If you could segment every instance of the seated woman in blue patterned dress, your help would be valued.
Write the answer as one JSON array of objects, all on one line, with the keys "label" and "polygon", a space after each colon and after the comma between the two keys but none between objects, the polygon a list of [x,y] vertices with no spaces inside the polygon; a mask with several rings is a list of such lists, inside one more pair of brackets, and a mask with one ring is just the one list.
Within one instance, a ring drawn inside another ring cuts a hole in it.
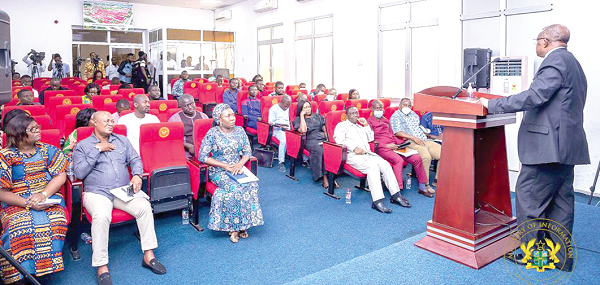
[{"label": "seated woman in blue patterned dress", "polygon": [[235,115],[232,109],[226,104],[218,104],[213,111],[213,117],[217,126],[212,127],[208,132],[202,142],[198,158],[202,162],[209,165],[209,179],[218,187],[212,198],[208,228],[215,231],[224,231],[229,232],[231,242],[238,242],[240,237],[248,238],[248,228],[264,224],[258,197],[258,182],[252,182],[240,184],[227,175],[226,171],[237,174],[242,172],[242,168],[251,157],[251,150],[248,138],[244,130],[240,127],[235,125]]},{"label": "seated woman in blue patterned dress", "polygon": [[[64,200],[59,191],[66,180],[66,158],[63,152],[54,146],[39,142],[41,135],[39,126],[34,119],[27,115],[19,115],[10,120],[5,127],[7,139],[7,148],[0,150],[0,199],[2,203],[0,213],[2,225],[1,244],[4,249],[31,274],[40,276],[64,270],[62,251],[67,230],[67,223]],[[1,261],[2,278],[3,284],[13,283],[22,279],[21,274],[6,261]],[[53,205],[40,205],[48,198],[60,198],[60,203]]]}]

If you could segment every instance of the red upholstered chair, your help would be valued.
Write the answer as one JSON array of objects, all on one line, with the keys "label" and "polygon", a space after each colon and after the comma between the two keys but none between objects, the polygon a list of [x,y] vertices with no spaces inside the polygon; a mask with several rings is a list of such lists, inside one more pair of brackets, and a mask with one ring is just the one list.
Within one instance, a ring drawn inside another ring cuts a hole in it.
[{"label": "red upholstered chair", "polygon": [[44,92],[44,99],[45,105],[48,101],[49,103],[49,98],[54,97],[59,97],[76,96],[76,95],[75,91],[71,90],[48,90]]},{"label": "red upholstered chair", "polygon": [[274,92],[275,87],[273,86],[265,86],[264,89],[263,95],[266,96],[267,96],[273,92]]},{"label": "red upholstered chair", "polygon": [[325,99],[327,95],[326,94],[322,94],[320,95],[316,95],[313,100],[317,103],[318,106],[324,99],[325,101]]},{"label": "red upholstered chair", "polygon": [[216,83],[201,83],[199,87],[199,101],[202,103],[212,103],[217,102],[215,93],[218,86]]},{"label": "red upholstered chair", "polygon": [[356,99],[354,100],[347,100],[345,103],[345,108],[343,109],[347,109],[349,107],[353,106],[357,108],[358,109],[368,109],[368,101],[365,99]]},{"label": "red upholstered chair", "polygon": [[199,99],[199,87],[200,83],[196,81],[188,81],[184,83],[183,90],[184,94],[188,94],[190,95],[195,99]]},{"label": "red upholstered chair", "polygon": [[[48,77],[40,77],[38,78],[34,78],[32,84],[33,88],[39,91],[44,90],[40,87],[46,83],[47,83],[52,79]],[[20,81],[19,84],[20,86]]]},{"label": "red upholstered chair", "polygon": [[65,105],[82,104],[82,96],[68,96],[64,97],[50,97],[48,101],[45,101],[45,104],[46,112],[52,119],[54,123],[55,126],[57,122],[56,119],[56,111],[57,107],[61,105]]},{"label": "red upholstered chair", "polygon": [[103,79],[99,79],[93,82],[95,83],[102,87],[103,86],[111,83],[111,80],[105,78]]},{"label": "red upholstered chair", "polygon": [[[348,149],[346,147],[336,143],[334,139],[334,130],[338,123],[346,120],[346,115],[345,111],[332,111],[327,114],[326,119],[326,128],[328,140],[323,143],[323,148],[325,169],[328,174],[329,181],[333,181],[334,175],[338,175],[343,171],[348,174],[357,178],[360,180],[360,185],[354,187],[367,191],[368,191],[366,185],[366,175],[346,163]],[[336,199],[340,198],[334,194],[334,186],[331,182],[328,190],[325,194]],[[371,146],[371,151],[374,151],[375,147],[372,143]]]},{"label": "red upholstered chair", "polygon": [[20,80],[12,80],[12,82],[11,86],[15,87],[16,86],[22,86],[22,82],[21,84]]},{"label": "red upholstered chair", "polygon": [[335,111],[344,110],[344,101],[338,100],[334,100],[336,101],[323,101],[319,103],[319,109],[318,107],[319,114],[320,114],[325,117],[328,112]]},{"label": "red upholstered chair", "polygon": [[247,80],[245,78],[241,77],[237,78],[241,81],[241,85],[243,85],[247,83]]},{"label": "red upholstered chair", "polygon": [[158,115],[157,116],[161,122],[166,122],[170,117],[167,116],[167,111],[170,109],[177,109],[178,107],[178,101],[176,100],[151,100],[150,103],[150,109],[153,110],[153,109],[158,111]]},{"label": "red upholstered chair", "polygon": [[394,106],[396,107],[389,107],[384,109],[384,117],[390,120],[393,113],[399,109],[399,106]]},{"label": "red upholstered chair", "polygon": [[190,208],[192,195],[190,178],[190,174],[183,144],[184,134],[184,127],[182,122],[170,122],[168,123],[161,123],[145,124],[140,127],[140,155],[144,168],[144,173],[149,173],[148,184],[148,192],[154,213],[158,213],[175,210]]},{"label": "red upholstered chair", "polygon": [[370,109],[372,105],[372,103],[376,100],[380,100],[378,101],[382,102],[383,106],[384,109],[390,107],[391,105],[391,99],[387,98],[379,98],[377,99],[373,99],[369,101],[368,108]]},{"label": "red upholstered chair", "polygon": [[135,96],[139,94],[144,94],[145,92],[143,88],[132,88],[130,89],[118,89],[118,91],[117,93],[127,100],[132,101]]},{"label": "red upholstered chair", "polygon": [[193,78],[192,81],[199,83],[204,83],[205,81],[205,79],[203,78]]},{"label": "red upholstered chair", "polygon": [[5,106],[2,111],[1,116],[1,118],[3,121],[5,114],[14,109],[21,109],[25,111],[27,113],[32,116],[46,115],[46,111],[43,105],[28,105],[26,106]]},{"label": "red upholstered chair", "polygon": [[[150,114],[154,115],[158,117],[159,113],[160,112],[156,109],[150,109],[148,113],[149,114]],[[122,111],[120,115],[121,117],[123,116],[134,112],[134,110],[125,110],[123,111]]]},{"label": "red upholstered chair", "polygon": [[223,94],[226,89],[228,89],[228,87],[222,86],[218,86],[215,90],[215,102],[218,103],[224,103],[223,98]]},{"label": "red upholstered chair", "polygon": [[16,94],[17,93],[22,90],[26,89],[32,91],[33,93],[33,88],[30,86],[24,86],[21,85],[17,86],[13,86],[12,89],[12,93],[14,98]]},{"label": "red upholstered chair", "polygon": [[248,98],[248,92],[246,91],[239,90],[237,93],[237,109],[239,114],[243,113],[242,112],[242,102]]},{"label": "red upholstered chair", "polygon": [[75,85],[69,85],[69,89],[73,90],[77,93],[75,94],[81,96],[85,95],[85,91],[86,85],[73,84]]},{"label": "red upholstered chair", "polygon": [[99,95],[97,96],[92,96],[93,105],[95,109],[99,110],[103,109],[105,104],[110,103],[116,102],[120,99],[122,99],[122,96],[116,95]]},{"label": "red upholstered chair", "polygon": [[337,100],[341,100],[345,102],[346,101],[349,99],[349,94],[347,93],[339,93],[337,96]]},{"label": "red upholstered chair", "polygon": [[372,114],[372,110],[370,109],[358,109],[359,113],[359,117],[361,118],[368,119]]},{"label": "red upholstered chair", "polygon": [[90,104],[74,104],[72,105],[61,105],[57,106],[55,119],[53,120],[56,130],[57,128],[60,132],[61,136],[65,136],[65,116],[68,114],[76,114],[81,110],[86,108],[90,108],[94,107]]},{"label": "red upholstered chair", "polygon": [[48,130],[52,129],[51,119],[49,115],[39,115],[37,116],[32,116],[34,119],[40,126],[42,130]]},{"label": "red upholstered chair", "polygon": [[285,91],[286,94],[291,95],[297,95],[300,90],[299,86],[297,85],[287,85]]},{"label": "red upholstered chair", "polygon": [[277,146],[279,144],[278,140],[275,138],[272,139],[273,126],[268,123],[269,110],[273,105],[278,104],[281,100],[283,96],[267,96],[261,98],[261,112],[262,120],[257,121],[257,139],[259,144],[265,146],[269,146],[273,140]]},{"label": "red upholstered chair", "polygon": [[[58,130],[54,129],[48,129],[46,130],[42,129],[41,132],[41,136],[40,141],[57,147],[60,149],[60,140],[61,138]],[[7,143],[6,134],[2,132],[2,148],[5,148]]]},{"label": "red upholstered chair", "polygon": [[176,78],[171,79],[171,84],[170,82],[171,89],[172,91],[175,82],[179,80],[180,78],[178,77]]},{"label": "red upholstered chair", "polygon": [[[12,100],[4,104],[3,106],[16,106],[18,104],[18,100],[17,98],[13,98]],[[39,103],[39,101],[38,97],[34,97],[32,102]]]}]

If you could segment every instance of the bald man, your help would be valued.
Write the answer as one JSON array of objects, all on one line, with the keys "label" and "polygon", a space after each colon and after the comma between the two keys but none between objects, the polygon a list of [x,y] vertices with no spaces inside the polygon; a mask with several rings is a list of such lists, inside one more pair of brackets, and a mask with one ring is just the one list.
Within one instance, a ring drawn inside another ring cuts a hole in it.
[{"label": "bald man", "polygon": [[118,123],[127,126],[127,137],[130,141],[137,153],[139,154],[139,148],[140,126],[144,124],[155,123],[160,123],[159,119],[154,115],[148,114],[150,107],[149,98],[143,94],[135,96],[133,102],[135,110],[134,112],[120,117]]},{"label": "bald man", "polygon": [[[91,122],[94,126],[94,133],[89,137],[77,143],[73,155],[74,171],[77,178],[83,180],[84,190],[82,202],[92,218],[91,232],[93,241],[92,266],[97,268],[97,278],[98,284],[111,284],[111,278],[108,272],[109,257],[108,252],[109,232],[113,208],[122,210],[135,217],[140,234],[141,247],[143,254],[142,266],[148,268],[156,274],[166,274],[166,269],[155,257],[153,250],[158,246],[155,232],[153,215],[150,202],[144,198],[138,197],[126,202],[114,197],[110,190],[124,186],[131,185],[135,194],[141,190],[143,169],[142,161],[130,142],[124,136],[113,134],[114,124],[111,113],[104,111],[99,111],[92,115]],[[131,169],[131,180],[129,173]]]},{"label": "bald man", "polygon": [[282,172],[286,172],[285,164],[286,144],[285,130],[290,128],[289,113],[289,108],[291,104],[291,97],[288,95],[283,95],[282,99],[279,103],[272,106],[269,110],[269,124],[274,125],[273,132],[273,136],[279,140],[278,155],[278,170]]},{"label": "bald man", "polygon": [[[587,89],[586,77],[577,59],[567,49],[570,33],[566,26],[556,24],[544,28],[539,34],[536,40],[536,52],[538,56],[544,58],[529,89],[515,95],[493,100],[480,99],[480,103],[492,113],[525,111],[518,135],[518,152],[522,167],[516,185],[516,209],[518,223],[526,226],[534,219],[540,218],[551,220],[563,226],[568,232],[572,233],[574,218],[574,165],[590,164],[587,140],[583,125],[583,110],[585,105]],[[565,248],[558,253],[559,262],[556,267],[565,271],[572,271],[573,256],[563,256]],[[525,236],[526,241],[543,238],[545,231],[541,230]],[[518,253],[514,253],[515,261],[521,264]],[[545,235],[557,242],[557,237]]]}]

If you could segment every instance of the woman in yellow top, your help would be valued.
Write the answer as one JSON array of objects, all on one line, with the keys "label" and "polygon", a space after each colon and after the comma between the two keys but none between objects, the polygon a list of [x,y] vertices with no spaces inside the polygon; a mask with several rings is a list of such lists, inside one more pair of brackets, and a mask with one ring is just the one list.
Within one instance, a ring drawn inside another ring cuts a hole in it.
[{"label": "woman in yellow top", "polygon": [[100,86],[95,83],[91,83],[87,85],[84,90],[85,95],[83,95],[82,99],[82,103],[85,104],[93,104],[92,96],[96,96],[99,95],[100,91]]}]

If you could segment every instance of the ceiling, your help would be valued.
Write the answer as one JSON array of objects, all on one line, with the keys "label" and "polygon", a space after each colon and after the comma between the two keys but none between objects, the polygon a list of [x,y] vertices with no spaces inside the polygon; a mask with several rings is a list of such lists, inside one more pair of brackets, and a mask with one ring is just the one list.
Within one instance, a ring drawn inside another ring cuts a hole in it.
[{"label": "ceiling", "polygon": [[[214,4],[210,3],[206,3],[202,0],[112,0],[118,2],[133,3],[154,5],[167,6],[188,8],[205,9],[211,10],[221,8],[242,2],[247,0],[221,0],[221,2]],[[205,0],[205,1],[215,2],[219,0]]]}]

